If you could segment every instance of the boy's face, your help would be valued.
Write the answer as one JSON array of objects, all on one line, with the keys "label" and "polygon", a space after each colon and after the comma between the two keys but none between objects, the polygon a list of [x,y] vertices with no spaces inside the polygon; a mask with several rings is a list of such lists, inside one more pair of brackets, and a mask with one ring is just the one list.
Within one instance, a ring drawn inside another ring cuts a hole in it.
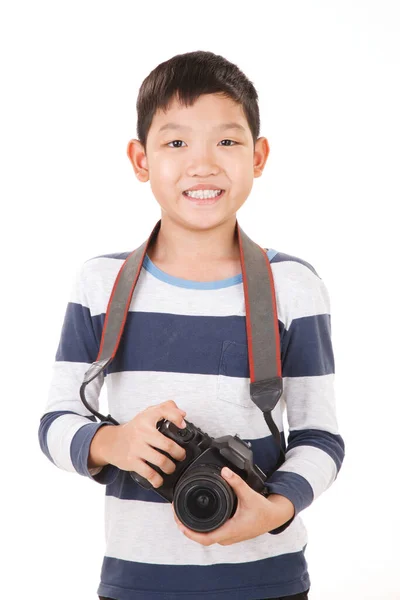
[{"label": "boy's face", "polygon": [[[258,138],[254,151],[252,135],[242,108],[230,99],[216,94],[201,95],[191,108],[180,105],[175,98],[166,112],[158,110],[153,117],[147,140],[147,155],[138,140],[131,140],[128,145],[127,152],[139,181],[150,182],[151,189],[162,210],[162,217],[196,229],[208,229],[231,219],[235,222],[236,213],[249,196],[253,183],[253,178],[261,175],[270,150],[265,136]],[[188,199],[182,192],[200,183],[210,184],[226,191],[216,203],[201,205]],[[243,128],[222,128],[226,123],[236,123]],[[171,122],[178,127],[159,130]]]}]

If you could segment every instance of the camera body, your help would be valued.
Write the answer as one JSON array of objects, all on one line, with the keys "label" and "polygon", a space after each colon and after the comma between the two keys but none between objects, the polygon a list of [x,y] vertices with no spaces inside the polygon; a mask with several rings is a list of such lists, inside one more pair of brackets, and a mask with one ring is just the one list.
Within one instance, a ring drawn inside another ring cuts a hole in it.
[{"label": "camera body", "polygon": [[213,438],[185,419],[186,429],[181,429],[169,420],[163,419],[157,423],[157,429],[167,437],[173,440],[185,449],[187,455],[183,461],[178,461],[162,450],[156,449],[161,453],[167,456],[175,463],[177,469],[171,474],[165,474],[159,467],[149,462],[147,463],[163,477],[163,484],[155,489],[150,482],[135,472],[130,472],[130,477],[145,489],[152,489],[167,501],[174,503],[175,512],[181,522],[194,531],[207,532],[215,530],[233,516],[237,507],[237,496],[221,474],[222,467],[226,466],[239,475],[251,488],[265,496],[269,495],[265,486],[266,476],[260,468],[253,463],[253,454],[250,444],[245,442],[236,434]]}]

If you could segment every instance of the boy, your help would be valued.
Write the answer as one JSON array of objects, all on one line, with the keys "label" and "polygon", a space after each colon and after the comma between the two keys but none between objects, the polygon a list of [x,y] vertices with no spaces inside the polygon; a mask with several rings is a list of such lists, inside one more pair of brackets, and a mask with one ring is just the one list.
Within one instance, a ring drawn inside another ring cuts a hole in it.
[{"label": "boy", "polygon": [[[146,461],[158,466],[165,473],[172,473],[176,465],[156,449],[164,450],[177,460],[184,459],[184,449],[161,434],[155,426],[162,417],[184,428],[183,416],[213,437],[238,433],[241,439],[251,442],[255,463],[266,473],[275,465],[277,446],[260,410],[250,399],[243,288],[239,248],[235,229],[236,213],[250,194],[254,177],[261,176],[269,151],[267,139],[259,136],[258,96],[252,84],[236,66],[216,54],[201,51],[178,55],[156,67],[143,82],[138,97],[138,139],[129,141],[127,152],[138,180],[149,183],[161,210],[161,226],[157,237],[148,250],[132,300],[119,350],[107,370],[86,388],[88,404],[97,409],[100,391],[106,377],[109,412],[121,425],[94,422],[79,399],[79,389],[88,366],[96,359],[110,293],[123,261],[132,251],[95,257],[83,263],[67,308],[47,404],[39,429],[41,449],[58,467],[85,475],[106,486],[106,549],[98,591],[99,597],[120,600],[190,599],[195,600],[249,600],[275,598],[307,599],[310,582],[304,553],[308,538],[299,513],[334,482],[344,457],[344,444],[337,427],[333,386],[334,360],[331,340],[329,296],[324,284],[309,262],[266,248],[274,279],[280,332],[283,393],[273,415],[286,450],[286,462],[267,479],[271,494],[267,498],[251,489],[240,477],[224,468],[221,473],[239,498],[236,514],[219,528],[206,534],[183,528],[172,506],[153,490],[145,490],[134,482],[127,471],[136,471],[157,488],[164,480]],[[286,404],[290,433],[286,447],[281,416]]]}]

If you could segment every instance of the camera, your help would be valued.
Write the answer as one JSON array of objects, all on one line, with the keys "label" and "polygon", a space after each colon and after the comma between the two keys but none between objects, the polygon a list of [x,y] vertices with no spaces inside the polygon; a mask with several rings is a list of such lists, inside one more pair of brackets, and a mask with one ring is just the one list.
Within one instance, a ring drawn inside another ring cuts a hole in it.
[{"label": "camera", "polygon": [[152,489],[169,502],[173,502],[176,515],[185,526],[196,532],[210,532],[220,527],[235,514],[237,507],[237,496],[232,488],[221,475],[222,468],[226,466],[236,473],[253,489],[267,497],[266,476],[260,468],[253,463],[253,454],[250,443],[244,441],[236,434],[213,438],[185,419],[186,428],[181,429],[169,420],[163,419],[157,423],[157,429],[163,434],[174,441],[185,449],[187,455],[183,461],[177,461],[162,449],[156,449],[175,463],[177,469],[171,474],[166,474],[157,466],[145,461],[163,477],[163,484],[155,489],[150,482],[135,472],[130,472],[131,478],[145,489]]}]

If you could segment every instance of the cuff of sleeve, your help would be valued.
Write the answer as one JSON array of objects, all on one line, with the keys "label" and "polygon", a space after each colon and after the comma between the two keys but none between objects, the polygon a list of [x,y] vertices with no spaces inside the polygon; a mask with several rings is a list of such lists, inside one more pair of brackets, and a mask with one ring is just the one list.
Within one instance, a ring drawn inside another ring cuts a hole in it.
[{"label": "cuff of sleeve", "polygon": [[104,422],[89,423],[79,429],[74,436],[71,443],[71,447],[70,451],[72,464],[78,473],[91,479],[101,484],[106,485],[111,484],[118,476],[120,469],[113,465],[109,464],[102,467],[98,467],[89,469],[88,466],[89,451],[91,442],[98,429],[104,425],[114,425],[106,421]]},{"label": "cuff of sleeve", "polygon": [[90,474],[93,476],[93,475],[97,475],[103,468],[103,466],[99,466],[101,467],[90,468],[88,469]]},{"label": "cuff of sleeve", "polygon": [[293,472],[279,471],[279,469],[270,476],[265,485],[269,494],[278,494],[287,498],[293,503],[295,511],[293,517],[281,526],[269,532],[274,535],[281,533],[290,525],[299,512],[311,504],[314,497],[313,490],[309,482],[303,477]]}]

